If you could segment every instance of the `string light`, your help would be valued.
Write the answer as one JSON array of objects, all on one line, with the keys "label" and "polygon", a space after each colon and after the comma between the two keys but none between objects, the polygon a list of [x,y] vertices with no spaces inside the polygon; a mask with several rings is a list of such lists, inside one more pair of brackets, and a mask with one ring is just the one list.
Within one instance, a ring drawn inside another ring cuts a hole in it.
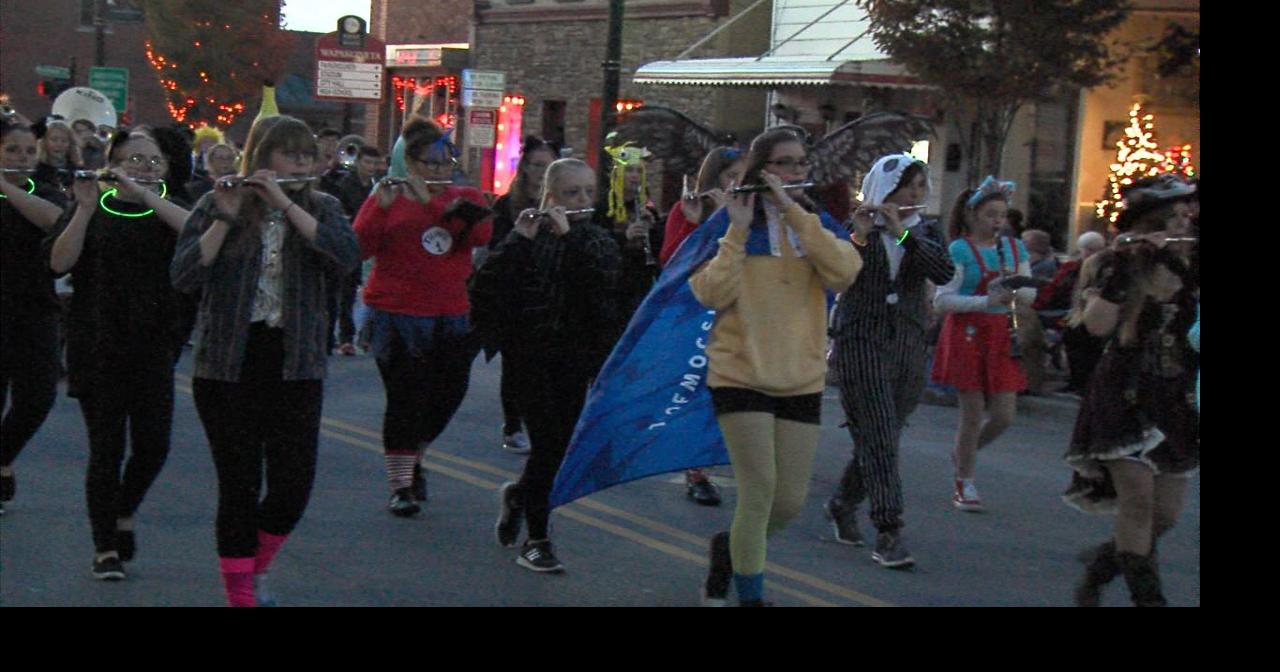
[{"label": "string light", "polygon": [[1109,167],[1107,195],[1096,203],[1095,215],[1113,225],[1124,206],[1121,189],[1144,177],[1153,176],[1168,172],[1191,177],[1196,173],[1190,163],[1191,145],[1184,145],[1178,149],[1178,156],[1172,156],[1160,151],[1155,139],[1154,115],[1144,112],[1142,103],[1134,103],[1130,110],[1130,121],[1123,138],[1116,143],[1116,159]]}]

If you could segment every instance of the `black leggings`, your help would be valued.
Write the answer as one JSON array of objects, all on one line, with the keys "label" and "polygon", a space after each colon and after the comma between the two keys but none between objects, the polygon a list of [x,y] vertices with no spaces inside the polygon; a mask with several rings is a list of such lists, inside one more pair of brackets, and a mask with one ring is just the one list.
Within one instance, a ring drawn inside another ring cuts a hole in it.
[{"label": "black leggings", "polygon": [[[196,378],[193,387],[196,407],[208,438],[218,478],[219,497],[216,524],[218,556],[226,558],[255,557],[258,530],[275,535],[288,535],[302,518],[314,483],[323,393],[323,380],[284,381],[282,377],[283,361],[283,330],[267,328],[256,322],[251,331],[240,381],[235,383]],[[266,497],[261,496],[264,467],[266,476]]]},{"label": "black leggings", "polygon": [[[118,518],[128,518],[134,515],[163,467],[170,449],[174,392],[172,360],[165,353],[158,356],[135,360],[127,373],[105,376],[81,392],[79,399],[89,436],[89,461],[86,484],[88,510],[96,553],[105,553],[116,549],[116,524]],[[129,445],[129,458],[125,462],[126,432]]]},{"label": "black leggings", "polygon": [[412,356],[398,334],[392,336],[386,355],[377,359],[378,369],[385,388],[386,402],[383,425],[384,452],[389,455],[417,455],[420,444],[430,444],[442,433],[463,401],[468,388],[472,361],[476,353],[464,337],[451,337],[440,333],[434,338],[431,349],[419,357]]},{"label": "black leggings", "polygon": [[[14,314],[0,317],[0,411],[5,412],[0,423],[0,466],[8,467],[13,463],[20,452],[40,428],[55,403],[60,369],[58,346],[58,317],[54,315],[28,317]],[[12,392],[12,405],[8,405],[10,389]]]},{"label": "black leggings", "polygon": [[504,420],[503,429],[503,435],[513,434],[521,430],[522,424],[522,417],[517,400],[507,356],[503,356],[501,361],[500,396]]},{"label": "black leggings", "polygon": [[577,421],[584,405],[590,375],[567,365],[567,358],[533,358],[504,354],[516,400],[523,413],[531,445],[531,451],[513,497],[522,504],[528,525],[529,539],[547,539],[550,511],[549,498],[555,477],[562,462]]}]

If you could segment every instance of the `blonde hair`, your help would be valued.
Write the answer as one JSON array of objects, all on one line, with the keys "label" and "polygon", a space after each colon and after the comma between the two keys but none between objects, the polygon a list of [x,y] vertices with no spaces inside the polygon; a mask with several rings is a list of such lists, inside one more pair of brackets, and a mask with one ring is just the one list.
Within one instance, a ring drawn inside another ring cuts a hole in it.
[{"label": "blonde hair", "polygon": [[50,156],[47,144],[50,132],[56,129],[60,129],[68,133],[69,145],[66,154],[66,165],[78,167],[82,164],[82,159],[79,146],[76,140],[76,136],[70,125],[66,121],[59,119],[46,121],[46,129],[44,134],[37,143],[37,160],[42,163],[49,163]]},{"label": "blonde hair", "polygon": [[593,169],[582,160],[574,158],[562,158],[554,161],[548,165],[543,184],[543,191],[539,208],[547,208],[553,191],[566,175],[576,171],[586,171],[594,175]]}]

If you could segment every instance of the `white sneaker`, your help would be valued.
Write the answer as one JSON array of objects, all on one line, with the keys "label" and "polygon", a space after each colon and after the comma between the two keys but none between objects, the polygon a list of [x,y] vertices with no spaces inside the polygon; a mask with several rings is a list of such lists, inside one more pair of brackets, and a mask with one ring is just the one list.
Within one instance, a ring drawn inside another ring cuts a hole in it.
[{"label": "white sneaker", "polygon": [[959,510],[971,512],[983,512],[985,508],[977,491],[972,480],[955,480],[955,490],[953,496],[953,505]]},{"label": "white sneaker", "polygon": [[505,450],[514,454],[529,454],[531,450],[529,440],[524,431],[519,431],[515,433],[504,435],[502,448]]}]

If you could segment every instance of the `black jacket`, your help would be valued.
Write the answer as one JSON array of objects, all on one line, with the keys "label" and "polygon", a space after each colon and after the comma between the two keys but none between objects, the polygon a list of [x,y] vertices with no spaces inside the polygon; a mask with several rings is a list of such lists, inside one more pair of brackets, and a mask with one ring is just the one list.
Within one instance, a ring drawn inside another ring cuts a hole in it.
[{"label": "black jacket", "polygon": [[[877,231],[870,233],[866,246],[857,248],[865,263],[854,286],[840,296],[830,330],[833,337],[887,341],[893,338],[897,329],[918,329],[922,339],[927,324],[928,306],[932,297],[926,295],[926,279],[943,286],[953,278],[955,270],[935,220],[926,220],[910,229],[910,234],[903,244],[906,250],[896,278],[891,281],[889,275],[889,260],[880,237],[888,234]],[[895,293],[898,301],[891,304],[888,297]]]}]

